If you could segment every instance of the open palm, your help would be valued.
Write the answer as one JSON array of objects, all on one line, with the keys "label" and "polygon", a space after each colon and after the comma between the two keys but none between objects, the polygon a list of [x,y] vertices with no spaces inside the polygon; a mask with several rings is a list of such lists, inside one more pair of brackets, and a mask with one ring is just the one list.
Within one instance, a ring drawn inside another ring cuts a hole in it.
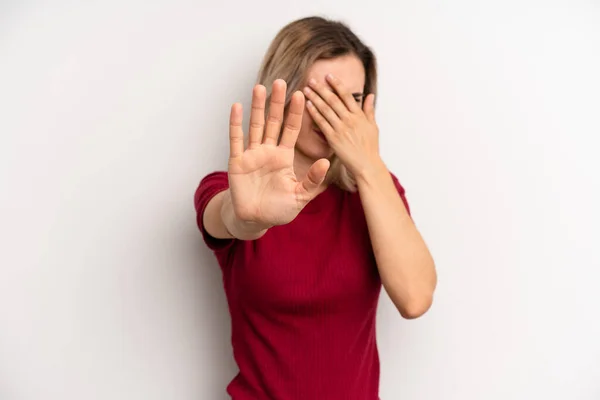
[{"label": "open palm", "polygon": [[242,107],[238,102],[232,106],[230,118],[230,153],[228,173],[232,203],[237,217],[242,221],[255,223],[267,227],[289,223],[296,217],[305,205],[319,193],[319,188],[329,168],[329,161],[325,159],[318,160],[310,168],[305,178],[301,182],[297,178],[293,169],[294,147],[300,130],[305,101],[304,96],[301,92],[294,93],[291,100],[288,114],[282,131],[286,87],[284,80],[276,80],[273,85],[270,104],[269,115],[265,123],[266,88],[259,84],[253,90],[248,146],[244,150],[244,135],[242,127]]}]

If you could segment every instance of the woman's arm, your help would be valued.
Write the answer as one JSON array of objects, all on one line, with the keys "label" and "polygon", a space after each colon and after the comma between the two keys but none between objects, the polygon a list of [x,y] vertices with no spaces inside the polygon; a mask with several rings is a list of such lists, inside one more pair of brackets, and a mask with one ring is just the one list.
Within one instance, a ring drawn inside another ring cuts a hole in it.
[{"label": "woman's arm", "polygon": [[336,154],[356,178],[361,200],[365,213],[371,240],[382,282],[391,299],[402,315],[407,318],[417,318],[428,310],[432,302],[433,294],[437,281],[434,262],[424,242],[412,221],[395,186],[390,174],[379,155],[379,130],[375,120],[374,93],[367,94],[361,109],[353,95],[338,78],[328,74],[326,79],[333,91],[324,84],[310,79],[309,86],[305,88],[305,94],[309,100],[307,108],[313,119],[321,129]]},{"label": "woman's arm", "polygon": [[[284,120],[287,85],[285,81],[278,79],[272,85],[269,118],[265,119],[266,89],[263,85],[256,85],[253,91],[248,145],[244,145],[244,133],[242,127],[243,112],[241,104],[237,103],[231,106],[229,131],[230,145],[230,153],[228,165],[228,186],[215,195],[207,202],[201,217],[203,226],[207,233],[215,238],[229,239],[254,240],[263,236],[270,227],[285,224],[293,220],[307,203],[319,194],[321,186],[329,167],[329,162],[326,158],[315,161],[302,181],[296,179],[293,166],[295,145],[300,131],[305,101],[301,92],[295,92],[291,97],[288,114]],[[200,210],[196,216],[200,218]]]},{"label": "woman's arm", "polygon": [[413,222],[387,168],[382,161],[356,177],[359,191],[379,272],[384,288],[403,317],[409,319],[417,318],[425,313],[431,306],[437,281],[437,276],[433,259],[425,243]]},{"label": "woman's arm", "polygon": [[254,240],[259,238],[266,233],[266,229],[263,229],[254,224],[241,221],[236,215],[232,203],[229,188],[215,195],[208,203],[203,214],[203,223],[206,230],[213,237],[219,239],[227,239],[236,238],[242,240]]}]

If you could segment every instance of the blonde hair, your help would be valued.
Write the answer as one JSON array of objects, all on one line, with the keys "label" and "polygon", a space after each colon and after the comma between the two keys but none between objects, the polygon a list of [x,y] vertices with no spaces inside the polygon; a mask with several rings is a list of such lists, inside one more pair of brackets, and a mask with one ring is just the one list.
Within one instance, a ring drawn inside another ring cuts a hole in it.
[{"label": "blonde hair", "polygon": [[[317,16],[312,16],[296,20],[284,26],[277,34],[271,43],[264,57],[258,74],[257,83],[264,85],[267,89],[267,113],[272,84],[278,78],[285,80],[287,84],[287,89],[285,107],[287,111],[292,94],[299,89],[306,78],[306,73],[316,60],[329,59],[347,55],[355,55],[361,60],[366,74],[364,91],[365,95],[371,93],[376,94],[377,84],[377,72],[376,59],[373,51],[362,42],[350,29],[346,24]],[[356,192],[356,182],[354,177],[334,154],[330,159],[331,165],[325,182],[335,184],[346,191]]]}]

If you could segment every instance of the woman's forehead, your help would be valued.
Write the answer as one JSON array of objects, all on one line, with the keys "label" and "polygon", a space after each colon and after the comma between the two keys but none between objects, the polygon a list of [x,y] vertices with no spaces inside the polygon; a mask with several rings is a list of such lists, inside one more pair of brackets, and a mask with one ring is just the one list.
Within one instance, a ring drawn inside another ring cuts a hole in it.
[{"label": "woman's forehead", "polygon": [[325,82],[325,78],[327,74],[332,74],[342,81],[345,87],[352,92],[362,92],[365,84],[365,71],[361,61],[355,56],[345,56],[332,59],[319,60],[314,63],[309,70],[307,75],[307,79],[313,78],[320,82]]}]

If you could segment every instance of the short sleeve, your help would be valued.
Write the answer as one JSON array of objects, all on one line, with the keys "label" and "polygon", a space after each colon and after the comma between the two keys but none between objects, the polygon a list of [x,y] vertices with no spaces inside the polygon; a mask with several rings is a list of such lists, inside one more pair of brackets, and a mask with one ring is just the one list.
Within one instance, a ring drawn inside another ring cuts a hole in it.
[{"label": "short sleeve", "polygon": [[401,197],[409,215],[411,214],[409,205],[406,196],[404,187],[402,186],[396,176],[392,173],[390,173],[393,180],[395,186],[398,192]]},{"label": "short sleeve", "polygon": [[236,239],[222,239],[216,238],[209,234],[206,230],[203,223],[203,215],[207,205],[214,196],[223,191],[228,189],[229,185],[227,173],[222,171],[216,171],[205,176],[201,181],[195,193],[194,198],[197,225],[202,235],[204,241],[208,248],[216,252],[221,252],[230,248]]}]

